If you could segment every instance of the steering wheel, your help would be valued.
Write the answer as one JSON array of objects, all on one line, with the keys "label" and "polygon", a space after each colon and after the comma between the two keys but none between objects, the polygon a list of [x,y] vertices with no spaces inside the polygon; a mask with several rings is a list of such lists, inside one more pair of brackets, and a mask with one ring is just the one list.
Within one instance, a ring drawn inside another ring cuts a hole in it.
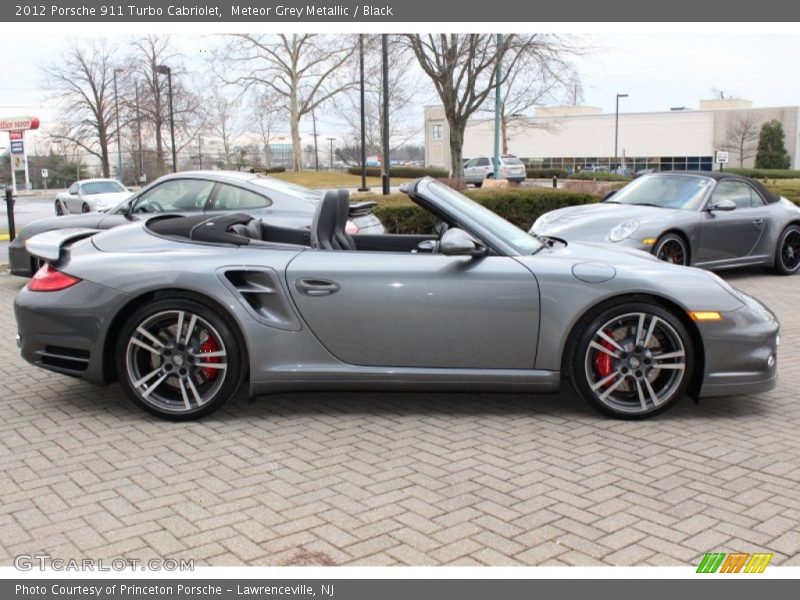
[{"label": "steering wheel", "polygon": [[146,212],[165,212],[165,211],[162,205],[157,201],[152,201],[148,203],[148,211]]}]

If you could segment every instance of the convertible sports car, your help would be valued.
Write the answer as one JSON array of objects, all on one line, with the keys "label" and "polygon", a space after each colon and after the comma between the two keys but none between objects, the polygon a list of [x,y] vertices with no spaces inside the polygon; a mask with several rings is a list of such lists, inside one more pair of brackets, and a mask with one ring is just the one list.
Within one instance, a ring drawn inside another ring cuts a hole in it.
[{"label": "convertible sports car", "polygon": [[[95,212],[39,219],[24,227],[9,246],[10,271],[14,275],[29,277],[39,268],[41,261],[32,257],[26,248],[27,240],[37,234],[50,230],[79,228],[108,229],[157,213],[206,214],[244,212],[255,217],[266,218],[273,224],[309,229],[316,206],[322,199],[322,192],[300,186],[271,177],[232,171],[186,171],[161,177],[125,201],[113,206],[108,212]],[[374,203],[363,202],[352,206],[347,228],[352,233],[359,231],[377,233],[383,232],[383,226],[371,212]]]},{"label": "convertible sports car", "polygon": [[85,213],[95,211],[105,211],[115,207],[133,194],[118,181],[113,179],[88,179],[74,182],[67,190],[57,195],[54,206],[56,216],[65,215],[73,213]]},{"label": "convertible sports car", "polygon": [[244,384],[252,395],[298,389],[376,389],[556,391],[567,377],[581,397],[609,416],[638,419],[663,411],[687,394],[692,397],[756,393],[775,386],[779,324],[769,310],[709,272],[667,264],[639,251],[599,244],[578,244],[531,236],[480,205],[433,179],[425,178],[403,187],[413,201],[440,219],[435,233],[347,235],[348,192],[327,192],[317,207],[310,232],[271,224],[245,215],[158,216],[103,232],[89,230],[53,231],[29,239],[28,249],[47,263],[18,295],[15,306],[22,357],[38,366],[98,383],[119,379],[131,398],[148,411],[172,419],[196,418],[217,409]]},{"label": "convertible sports car", "polygon": [[775,195],[755,180],[726,173],[664,172],[641,176],[599,204],[563,208],[541,215],[530,230],[536,234],[560,236],[569,240],[607,242],[651,252],[660,259],[674,264],[689,265],[715,270],[757,265],[772,268],[776,273],[787,275],[800,271],[800,208],[789,201]]}]

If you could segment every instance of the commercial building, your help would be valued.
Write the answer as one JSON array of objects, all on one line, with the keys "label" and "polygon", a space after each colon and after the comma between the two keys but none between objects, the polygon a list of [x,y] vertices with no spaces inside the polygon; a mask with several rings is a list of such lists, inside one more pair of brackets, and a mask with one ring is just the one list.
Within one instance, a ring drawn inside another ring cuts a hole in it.
[{"label": "commercial building", "polygon": [[[660,112],[636,113],[620,113],[618,127],[618,158],[614,156],[615,145],[616,115],[588,106],[538,107],[532,117],[515,117],[508,122],[508,151],[527,161],[531,167],[553,167],[575,170],[596,166],[613,168],[620,164],[634,170],[649,169],[674,170],[709,170],[719,168],[714,163],[715,150],[728,150],[730,166],[754,167],[758,134],[763,123],[774,119],[782,123],[786,138],[785,143],[793,168],[800,168],[798,146],[800,107],[753,108],[752,102],[740,99],[700,100],[698,109],[676,108]],[[449,129],[442,106],[430,106],[425,109],[425,156],[427,166],[450,168]],[[471,119],[465,132],[463,152],[464,159],[494,152],[494,118]]]}]

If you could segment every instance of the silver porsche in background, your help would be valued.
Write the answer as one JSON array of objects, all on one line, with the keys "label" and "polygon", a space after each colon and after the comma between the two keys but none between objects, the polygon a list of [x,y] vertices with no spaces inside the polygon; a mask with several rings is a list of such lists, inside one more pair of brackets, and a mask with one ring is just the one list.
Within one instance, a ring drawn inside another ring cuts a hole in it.
[{"label": "silver porsche in background", "polygon": [[72,214],[78,214],[96,211],[106,211],[115,207],[131,196],[132,192],[118,181],[113,179],[100,179],[96,178],[77,181],[71,184],[67,190],[57,194],[54,207],[56,216]]},{"label": "silver porsche in background", "polygon": [[771,389],[776,383],[779,324],[759,301],[735,290],[711,272],[667,264],[637,250],[601,244],[569,243],[530,235],[444,184],[426,177],[403,187],[411,200],[440,219],[435,234],[347,234],[348,192],[330,192],[317,204],[310,232],[241,214],[159,215],[103,232],[87,229],[52,231],[29,238],[28,249],[46,263],[16,298],[15,311],[22,357],[37,366],[99,384],[118,379],[133,401],[152,413],[170,419],[195,419],[219,408],[243,385],[251,395],[290,390],[502,390],[534,393],[555,392],[566,378],[581,397],[608,416],[641,419],[664,411],[686,395],[694,397],[756,393]]},{"label": "silver porsche in background", "polygon": [[531,231],[539,235],[561,237],[571,241],[605,242],[648,252],[667,262],[716,270],[748,266],[765,266],[784,276],[800,271],[800,208],[789,201],[774,194],[757,181],[728,173],[662,172],[642,176],[598,204],[590,204],[559,209],[542,215],[532,226]]}]

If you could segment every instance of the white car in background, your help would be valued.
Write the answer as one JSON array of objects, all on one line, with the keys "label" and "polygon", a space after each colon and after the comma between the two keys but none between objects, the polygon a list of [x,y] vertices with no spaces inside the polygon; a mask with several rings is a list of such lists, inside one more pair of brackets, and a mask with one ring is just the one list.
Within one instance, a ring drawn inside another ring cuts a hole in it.
[{"label": "white car in background", "polygon": [[131,196],[132,192],[116,180],[96,178],[76,181],[64,192],[59,193],[56,197],[55,206],[55,215],[77,214],[97,211],[104,212],[114,207]]},{"label": "white car in background", "polygon": [[[472,158],[464,164],[464,182],[473,184],[479,188],[483,185],[484,180],[494,178],[494,160],[492,156],[485,155]],[[507,154],[500,156],[499,175],[499,179],[506,179],[513,182],[522,183],[526,177],[526,168],[524,163],[517,157],[513,155]]]}]

